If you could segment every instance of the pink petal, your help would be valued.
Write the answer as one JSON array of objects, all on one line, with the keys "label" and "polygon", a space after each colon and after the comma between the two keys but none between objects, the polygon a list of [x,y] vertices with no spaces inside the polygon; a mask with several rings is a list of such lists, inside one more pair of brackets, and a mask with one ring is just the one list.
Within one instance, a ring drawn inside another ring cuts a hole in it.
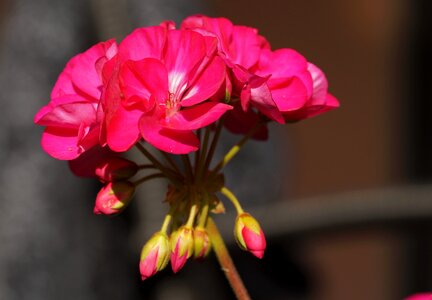
[{"label": "pink petal", "polygon": [[120,105],[116,111],[112,116],[109,123],[107,125],[107,130],[106,135],[107,143],[113,151],[121,152],[126,151],[132,147],[139,139],[139,129],[138,124],[139,120],[142,115],[142,111],[138,110],[127,110]]},{"label": "pink petal", "polygon": [[230,48],[229,59],[234,63],[240,65],[245,68],[248,69],[255,65],[258,61],[260,54],[261,49],[262,41],[258,34],[256,29],[254,28],[243,26],[234,26],[231,39]]},{"label": "pink petal", "polygon": [[91,97],[96,100],[99,100],[101,92],[102,79],[96,67],[96,63],[99,59],[103,57],[105,58],[108,50],[113,51],[109,48],[116,42],[113,40],[108,40],[110,41],[98,43],[83,53],[78,55],[76,59],[75,63],[71,71],[72,82],[78,89]]},{"label": "pink petal", "polygon": [[[247,134],[260,120],[260,116],[252,110],[250,109],[244,112],[239,104],[236,104],[233,109],[229,111],[225,114],[224,121],[224,126],[231,132],[235,134]],[[253,136],[254,139],[259,140],[268,140],[268,129],[266,125],[262,125],[256,132]]]},{"label": "pink petal", "polygon": [[166,126],[167,127],[178,130],[193,130],[201,128],[213,123],[219,119],[224,113],[232,108],[232,106],[226,104],[213,102],[206,102],[187,109],[184,109],[174,114],[171,118],[167,119]]},{"label": "pink petal", "polygon": [[181,104],[183,106],[191,106],[206,100],[213,96],[218,90],[221,86],[225,79],[226,74],[225,65],[222,59],[216,56],[211,63],[206,67],[204,71],[197,80],[190,88],[186,93],[183,98]]},{"label": "pink petal", "polygon": [[264,84],[258,87],[250,89],[250,100],[253,104],[253,106],[257,108],[261,113],[265,115],[269,118],[277,122],[282,124],[284,123],[284,119],[273,99],[270,90],[267,85],[268,84]]},{"label": "pink petal", "polygon": [[95,169],[110,158],[116,156],[117,154],[111,151],[106,147],[96,146],[83,153],[77,158],[69,161],[69,166],[74,175],[82,177],[95,177]]},{"label": "pink petal", "polygon": [[324,104],[326,101],[327,91],[328,87],[328,83],[326,78],[323,72],[317,67],[311,63],[308,63],[308,71],[310,72],[313,82],[313,93],[311,99],[311,104],[316,105]]},{"label": "pink petal", "polygon": [[140,131],[143,138],[149,143],[155,147],[166,152],[174,154],[186,154],[197,150],[199,146],[199,140],[192,131],[187,131],[177,130],[166,128],[160,125],[158,120],[151,116],[143,116],[140,120]]},{"label": "pink petal", "polygon": [[72,84],[71,74],[73,66],[75,65],[75,63],[78,59],[78,55],[69,60],[69,61],[62,72],[59,76],[55,84],[51,93],[51,99],[68,94],[76,94],[76,92]]},{"label": "pink petal", "polygon": [[312,96],[313,88],[312,78],[310,73],[308,70],[308,64],[305,58],[295,50],[291,49],[279,49],[273,52],[267,49],[261,51],[259,66],[257,70],[257,75],[263,76],[266,75],[271,74],[271,79],[298,77],[303,83],[306,88],[308,98]]},{"label": "pink petal", "polygon": [[74,159],[78,157],[81,151],[77,144],[78,140],[78,133],[76,129],[61,128],[53,127],[47,127],[44,132],[42,136],[41,143],[42,147],[48,154],[57,159],[64,160],[70,160]]},{"label": "pink petal", "polygon": [[51,111],[45,114],[38,120],[37,119],[37,124],[45,126],[67,127],[72,128],[77,128],[83,123],[89,124],[95,121],[96,117],[96,112],[93,104],[89,103],[70,103],[68,104],[60,105],[52,108]]},{"label": "pink petal", "polygon": [[[127,103],[129,97],[138,96],[145,101],[149,101],[150,97],[153,95],[157,100],[165,102],[168,96],[168,76],[166,68],[158,59],[149,58],[139,61],[127,61],[121,69],[120,72],[120,84]],[[152,108],[150,103],[144,103],[145,111],[146,111]]]},{"label": "pink petal", "polygon": [[165,64],[168,72],[169,84],[169,91],[174,94],[174,99],[181,99],[184,92],[187,87],[188,82],[193,76],[198,69],[202,61],[206,55],[206,43],[203,36],[195,32],[187,30],[172,30],[168,32],[168,37],[165,58]]},{"label": "pink petal", "polygon": [[292,111],[302,108],[306,103],[307,99],[307,92],[306,88],[300,78],[294,77],[289,78],[278,79],[280,80],[270,78],[268,85],[272,94],[274,101],[281,112],[285,112]]},{"label": "pink petal", "polygon": [[153,58],[160,59],[162,55],[166,40],[167,29],[163,26],[152,26],[154,27],[139,28],[135,30],[124,39],[121,43],[119,47],[119,56],[122,61],[131,60],[141,60],[145,58]]}]

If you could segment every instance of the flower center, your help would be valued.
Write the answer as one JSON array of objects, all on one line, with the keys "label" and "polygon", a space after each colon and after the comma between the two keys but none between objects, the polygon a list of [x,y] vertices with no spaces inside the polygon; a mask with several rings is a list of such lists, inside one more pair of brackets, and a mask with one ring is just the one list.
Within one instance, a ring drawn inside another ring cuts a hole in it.
[{"label": "flower center", "polygon": [[168,99],[166,99],[165,104],[166,112],[166,116],[169,117],[170,117],[176,113],[180,108],[180,101],[178,101],[173,93],[169,93]]}]

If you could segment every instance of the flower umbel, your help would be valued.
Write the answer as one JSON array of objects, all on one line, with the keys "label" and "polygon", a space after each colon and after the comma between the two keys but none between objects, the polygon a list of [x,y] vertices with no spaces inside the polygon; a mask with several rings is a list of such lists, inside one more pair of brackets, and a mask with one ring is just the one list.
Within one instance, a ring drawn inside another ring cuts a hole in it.
[{"label": "flower umbel", "polygon": [[[160,230],[151,237],[141,251],[140,272],[143,280],[164,269],[170,259],[173,272],[178,272],[192,255],[202,260],[213,249],[239,299],[249,299],[211,216],[225,211],[225,207],[219,198],[221,194],[232,203],[238,215],[235,224],[234,236],[240,248],[262,259],[266,246],[266,240],[257,220],[244,211],[237,197],[227,188],[223,172],[228,163],[236,156],[249,139],[266,140],[269,134],[267,124],[273,121],[282,124],[309,118],[339,107],[339,101],[328,92],[328,82],[323,72],[294,49],[271,49],[270,43],[254,28],[234,24],[226,18],[213,18],[199,15],[186,18],[177,30],[173,22],[166,21],[157,26],[136,29],[117,44],[114,40],[103,42],[72,58],[58,78],[51,94],[51,101],[36,114],[33,122],[45,127],[41,143],[44,150],[55,158],[68,161],[72,172],[79,176],[98,178],[104,185],[97,195],[94,210],[95,214],[116,215],[128,206],[137,187],[151,180],[164,179],[168,184],[166,196],[167,213]],[[220,161],[214,162],[214,155],[223,129],[242,136]],[[139,163],[126,159],[124,153],[135,147],[143,155],[147,162]]]}]

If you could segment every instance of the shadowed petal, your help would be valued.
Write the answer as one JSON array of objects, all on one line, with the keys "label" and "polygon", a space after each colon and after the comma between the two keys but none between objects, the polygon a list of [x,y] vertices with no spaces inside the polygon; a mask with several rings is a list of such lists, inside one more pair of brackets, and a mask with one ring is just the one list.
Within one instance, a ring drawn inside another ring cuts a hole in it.
[{"label": "shadowed petal", "polygon": [[145,141],[146,141],[155,147],[166,152],[174,154],[186,154],[197,150],[199,146],[199,140],[192,131],[186,131],[170,129],[165,127],[161,126],[157,119],[150,117],[145,116],[140,119],[140,130],[141,134]]},{"label": "shadowed petal", "polygon": [[224,113],[232,108],[232,106],[226,104],[213,102],[206,102],[178,112],[173,116],[167,120],[167,126],[173,129],[182,130],[193,130],[201,128],[213,123],[219,119]]}]

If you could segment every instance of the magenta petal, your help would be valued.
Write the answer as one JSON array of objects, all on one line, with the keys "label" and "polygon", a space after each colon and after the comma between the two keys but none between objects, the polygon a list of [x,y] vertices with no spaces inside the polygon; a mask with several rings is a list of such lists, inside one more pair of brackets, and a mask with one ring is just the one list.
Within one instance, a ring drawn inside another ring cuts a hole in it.
[{"label": "magenta petal", "polygon": [[224,113],[232,108],[232,106],[226,104],[214,102],[207,102],[194,106],[190,108],[184,109],[178,112],[173,116],[167,120],[167,127],[178,130],[193,130],[197,129],[202,128],[218,120]]},{"label": "magenta petal", "polygon": [[[252,110],[248,110],[245,112],[242,110],[239,104],[236,104],[233,110],[227,112],[224,118],[224,126],[231,132],[235,134],[247,134],[261,119],[259,115]],[[259,140],[268,140],[268,129],[266,125],[262,125],[251,138]]]},{"label": "magenta petal", "polygon": [[64,160],[70,160],[74,159],[78,157],[81,151],[77,144],[78,140],[78,131],[75,129],[62,128],[52,127],[47,127],[44,132],[42,136],[41,143],[42,147],[48,154],[57,159]]},{"label": "magenta petal", "polygon": [[199,146],[199,140],[192,131],[186,131],[170,129],[165,127],[161,126],[158,120],[152,117],[143,116],[140,120],[139,124],[141,134],[145,141],[146,141],[155,147],[166,152],[174,154],[186,154],[197,150]]},{"label": "magenta petal", "polygon": [[107,143],[113,151],[121,152],[126,151],[132,147],[139,139],[139,129],[138,125],[139,119],[142,115],[142,111],[138,110],[127,110],[120,105],[112,116],[109,123],[107,125],[107,131],[106,135]]},{"label": "magenta petal", "polygon": [[303,83],[298,77],[294,77],[276,80],[272,79],[269,80],[268,85],[271,91],[274,101],[281,112],[293,111],[299,109],[304,106],[307,100],[307,91]]},{"label": "magenta petal", "polygon": [[213,96],[218,90],[224,81],[226,74],[225,65],[222,59],[216,56],[210,64],[204,71],[193,85],[187,92],[183,97],[181,104],[183,106],[191,106],[206,100]]},{"label": "magenta petal", "polygon": [[152,95],[160,101],[165,101],[168,94],[168,75],[165,66],[158,59],[148,58],[140,61],[127,61],[120,71],[120,77],[121,87],[126,99],[134,96],[138,96],[145,100],[149,100]]},{"label": "magenta petal", "polygon": [[162,26],[152,26],[154,27],[139,28],[135,30],[124,39],[121,43],[119,47],[119,55],[122,61],[131,60],[141,60],[145,58],[153,58],[160,59],[166,42],[167,29]]},{"label": "magenta petal", "polygon": [[95,121],[96,117],[96,112],[93,104],[89,103],[71,103],[54,107],[51,111],[42,116],[37,122],[37,124],[45,126],[53,126],[62,127],[77,128],[83,123],[89,124]]},{"label": "magenta petal", "polygon": [[250,89],[250,100],[253,104],[261,113],[265,115],[269,118],[277,122],[282,124],[284,123],[284,119],[282,115],[277,106],[273,100],[272,95],[266,83],[258,87]]},{"label": "magenta petal", "polygon": [[76,58],[75,63],[71,71],[71,75],[73,84],[81,91],[88,95],[97,100],[99,99],[101,93],[100,88],[102,84],[102,79],[96,67],[96,63],[99,59],[103,57],[105,58],[110,47],[115,43],[114,40],[110,40],[110,41],[98,43],[83,53],[78,55]]},{"label": "magenta petal", "polygon": [[248,69],[255,65],[258,61],[261,49],[261,39],[257,33],[257,30],[253,28],[244,26],[234,26],[232,33],[232,38],[231,40],[229,57],[233,63],[238,64]]},{"label": "magenta petal", "polygon": [[176,99],[180,99],[185,91],[189,80],[193,77],[195,71],[199,68],[200,64],[206,55],[206,43],[203,36],[195,32],[187,30],[172,30],[168,32],[168,37],[165,58],[165,64],[168,72],[169,84],[169,91],[174,94]]},{"label": "magenta petal", "polygon": [[69,161],[69,167],[74,175],[82,177],[95,177],[95,169],[110,158],[116,156],[117,154],[111,151],[106,147],[96,146],[83,153],[77,158]]}]

